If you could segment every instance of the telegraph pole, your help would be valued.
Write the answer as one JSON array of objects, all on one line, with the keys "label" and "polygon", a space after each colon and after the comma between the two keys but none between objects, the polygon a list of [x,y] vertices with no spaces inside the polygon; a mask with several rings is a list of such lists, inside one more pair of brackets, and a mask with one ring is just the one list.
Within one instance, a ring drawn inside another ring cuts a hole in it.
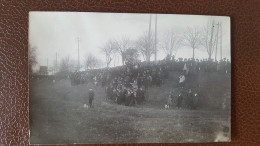
[{"label": "telegraph pole", "polygon": [[149,63],[150,59],[150,51],[151,47],[150,49],[151,45],[151,25],[152,15],[150,14],[149,26],[148,37],[148,43],[149,41],[148,46],[146,52],[146,61],[148,61]]},{"label": "telegraph pole", "polygon": [[77,40],[78,40],[78,68],[77,66],[79,72],[80,69],[80,65],[79,54],[79,36]]},{"label": "telegraph pole", "polygon": [[58,67],[57,60],[57,53],[56,51],[56,55],[55,66],[55,73],[57,70],[57,65]]},{"label": "telegraph pole", "polygon": [[155,61],[157,61],[157,13],[155,16]]},{"label": "telegraph pole", "polygon": [[220,55],[222,61],[222,23],[220,23]]},{"label": "telegraph pole", "polygon": [[219,23],[217,23],[217,27],[216,40],[216,48],[215,57],[215,61],[217,61],[217,52],[218,46],[217,48],[218,44],[218,37],[219,27]]},{"label": "telegraph pole", "polygon": [[213,45],[212,43],[214,42],[212,42],[214,30],[214,26],[215,22],[213,19],[211,26],[211,34],[209,48],[209,58],[210,60],[213,52],[213,48],[214,50]]},{"label": "telegraph pole", "polygon": [[49,71],[48,64],[48,57],[47,60],[47,76],[48,74],[48,69]]}]

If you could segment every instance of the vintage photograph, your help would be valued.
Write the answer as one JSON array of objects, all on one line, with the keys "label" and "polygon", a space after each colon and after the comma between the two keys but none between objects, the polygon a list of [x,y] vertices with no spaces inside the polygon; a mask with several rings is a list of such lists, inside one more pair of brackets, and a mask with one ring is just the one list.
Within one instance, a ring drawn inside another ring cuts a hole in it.
[{"label": "vintage photograph", "polygon": [[28,50],[29,68],[29,112],[30,144],[72,144],[76,143],[95,144],[141,143],[180,143],[231,142],[231,62],[230,17],[224,16],[190,15],[137,13],[110,13],[88,12],[49,12],[31,11],[29,15],[29,46]]}]

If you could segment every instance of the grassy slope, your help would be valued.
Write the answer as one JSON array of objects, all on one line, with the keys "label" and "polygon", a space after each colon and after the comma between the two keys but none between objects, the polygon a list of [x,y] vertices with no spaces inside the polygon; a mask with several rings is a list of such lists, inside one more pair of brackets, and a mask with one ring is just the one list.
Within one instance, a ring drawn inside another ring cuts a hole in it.
[{"label": "grassy slope", "polygon": [[[228,103],[226,104],[230,104],[230,94],[231,85],[230,74],[210,73],[211,74],[206,73],[202,73],[198,75],[191,75],[186,77],[186,82],[184,91],[188,91],[188,89],[192,89],[193,92],[197,92],[199,95],[199,109],[209,110],[216,110],[221,109],[225,98],[226,98]],[[177,96],[180,90],[178,90],[178,78],[180,74],[175,72],[170,74],[169,79],[165,80],[163,85],[160,87],[153,87],[149,89],[149,93],[148,102],[154,106],[156,106],[163,107],[163,106],[167,101],[168,96],[171,90],[175,90],[174,91]]]},{"label": "grassy slope", "polygon": [[[114,104],[106,100],[104,90],[100,87],[94,87],[90,84],[86,85],[71,86],[69,80],[62,80],[55,83],[47,81],[37,81],[30,84],[30,117],[31,139],[31,143],[113,143],[146,142],[171,142],[196,141],[198,142],[213,141],[218,133],[222,131],[224,127],[229,127],[230,123],[229,118],[230,113],[222,110],[217,110],[222,101],[217,98],[224,98],[225,94],[231,94],[226,91],[227,87],[231,86],[227,76],[220,76],[217,74],[212,74],[208,76],[201,75],[198,79],[187,80],[190,87],[195,87],[198,82],[201,84],[201,94],[203,98],[202,102],[203,108],[196,110],[179,110],[175,109],[169,110],[163,109],[163,105],[167,98],[167,94],[171,88],[176,86],[176,79],[179,74],[173,74],[169,81],[168,79],[163,86],[159,88],[152,87],[149,92],[149,97],[146,104],[135,107],[128,107]],[[93,109],[84,109],[83,106],[87,101],[87,92],[88,88],[94,88],[96,95]],[[205,109],[216,109],[213,111],[203,110]]]}]

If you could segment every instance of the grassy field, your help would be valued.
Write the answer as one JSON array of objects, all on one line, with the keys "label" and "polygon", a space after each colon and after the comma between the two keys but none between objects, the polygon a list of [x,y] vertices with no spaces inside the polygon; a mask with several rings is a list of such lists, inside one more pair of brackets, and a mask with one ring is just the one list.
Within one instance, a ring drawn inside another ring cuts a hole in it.
[{"label": "grassy field", "polygon": [[[72,87],[69,80],[62,80],[54,82],[46,80],[39,80],[31,81],[30,86],[30,139],[31,143],[53,144],[61,143],[157,143],[190,142],[205,142],[218,140],[229,140],[230,128],[230,108],[224,110],[222,106],[224,99],[230,101],[230,75],[221,75],[214,73],[209,75],[202,75],[187,81],[189,88],[193,88],[199,84],[201,89],[201,98],[199,108],[195,110],[181,109],[171,108],[173,109],[164,109],[164,105],[167,100],[168,92],[176,86],[176,79],[173,77],[165,82],[160,88],[152,87],[149,90],[149,97],[145,104],[131,107],[115,104],[105,99],[105,90],[100,87],[96,87],[90,84],[85,84]],[[89,88],[93,88],[96,94],[93,104],[95,108],[84,108],[84,103],[88,104],[87,92]],[[230,102],[226,104],[230,106]]]}]

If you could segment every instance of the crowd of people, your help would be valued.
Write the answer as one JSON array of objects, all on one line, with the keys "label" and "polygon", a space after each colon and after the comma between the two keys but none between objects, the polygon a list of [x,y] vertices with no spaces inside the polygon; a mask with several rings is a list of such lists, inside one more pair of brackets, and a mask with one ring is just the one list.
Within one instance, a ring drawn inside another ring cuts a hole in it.
[{"label": "crowd of people", "polygon": [[[87,71],[79,72],[74,72],[70,77],[72,85],[82,84],[90,82],[97,86],[101,86],[105,88],[106,94],[106,98],[118,104],[123,104],[129,106],[131,106],[145,102],[148,88],[152,86],[160,87],[164,81],[168,79],[170,72],[180,72],[181,74],[178,81],[179,87],[183,88],[186,78],[191,74],[198,74],[202,72],[217,72],[225,74],[230,73],[230,61],[224,58],[223,60],[218,61],[214,61],[211,59],[204,59],[200,60],[196,59],[186,59],[180,58],[176,60],[174,57],[166,57],[166,59],[155,62],[141,62],[133,64],[128,64],[121,66],[111,68],[95,69]],[[165,108],[168,108],[174,104],[172,104],[174,99],[172,92],[169,94],[169,98],[166,104],[165,103]],[[176,101],[177,107],[180,107],[183,99],[183,95],[179,94]],[[192,93],[190,89],[187,90],[187,96],[197,96],[197,93]],[[194,105],[190,106],[194,108]],[[194,100],[192,103],[194,104]]]}]

